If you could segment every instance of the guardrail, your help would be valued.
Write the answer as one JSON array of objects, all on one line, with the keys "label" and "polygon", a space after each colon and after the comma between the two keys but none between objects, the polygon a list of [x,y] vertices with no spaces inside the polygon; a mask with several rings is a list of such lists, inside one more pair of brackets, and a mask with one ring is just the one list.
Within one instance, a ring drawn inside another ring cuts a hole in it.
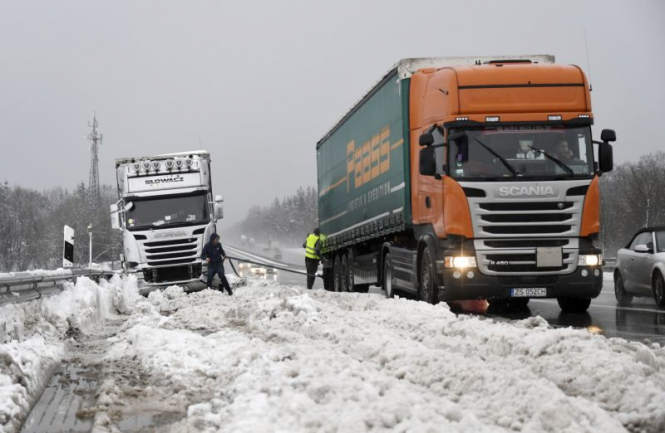
[{"label": "guardrail", "polygon": [[0,305],[32,301],[44,297],[54,295],[62,291],[62,284],[82,276],[95,279],[111,277],[115,273],[114,271],[94,269],[73,269],[73,270],[45,272],[38,274],[29,272],[17,273],[10,276],[6,276],[0,277]]},{"label": "guardrail", "polygon": [[616,266],[617,259],[615,258],[605,258],[604,260],[603,267],[603,271],[606,272],[613,272]]}]

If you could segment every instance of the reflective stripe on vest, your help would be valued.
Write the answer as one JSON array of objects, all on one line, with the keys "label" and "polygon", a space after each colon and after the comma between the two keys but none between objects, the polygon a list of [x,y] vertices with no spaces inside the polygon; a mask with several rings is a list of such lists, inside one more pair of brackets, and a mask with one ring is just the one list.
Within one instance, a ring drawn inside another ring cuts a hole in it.
[{"label": "reflective stripe on vest", "polygon": [[319,257],[316,252],[316,244],[319,240],[319,236],[318,236],[314,234],[310,234],[307,238],[306,243],[306,257],[308,258],[315,259],[319,259]]}]

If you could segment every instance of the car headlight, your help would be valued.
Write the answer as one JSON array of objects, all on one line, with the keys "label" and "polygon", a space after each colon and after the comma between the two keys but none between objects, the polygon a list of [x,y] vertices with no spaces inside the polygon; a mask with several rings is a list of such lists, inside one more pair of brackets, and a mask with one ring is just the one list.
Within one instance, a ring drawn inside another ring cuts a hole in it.
[{"label": "car headlight", "polygon": [[602,263],[602,255],[600,254],[592,254],[590,255],[581,255],[579,256],[578,265],[581,266],[586,266],[593,267],[600,266]]},{"label": "car headlight", "polygon": [[476,257],[470,256],[458,256],[456,257],[451,256],[445,257],[445,268],[458,268],[462,269],[467,268],[473,268],[477,267]]}]

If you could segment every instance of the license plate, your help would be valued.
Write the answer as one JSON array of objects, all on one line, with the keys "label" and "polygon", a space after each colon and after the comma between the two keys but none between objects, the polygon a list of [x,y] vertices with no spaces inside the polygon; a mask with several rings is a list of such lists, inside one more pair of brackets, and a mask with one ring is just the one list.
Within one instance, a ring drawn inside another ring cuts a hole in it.
[{"label": "license plate", "polygon": [[514,288],[510,290],[510,297],[547,297],[547,288]]},{"label": "license plate", "polygon": [[562,247],[540,247],[536,249],[536,267],[561,267],[563,264],[562,251]]}]

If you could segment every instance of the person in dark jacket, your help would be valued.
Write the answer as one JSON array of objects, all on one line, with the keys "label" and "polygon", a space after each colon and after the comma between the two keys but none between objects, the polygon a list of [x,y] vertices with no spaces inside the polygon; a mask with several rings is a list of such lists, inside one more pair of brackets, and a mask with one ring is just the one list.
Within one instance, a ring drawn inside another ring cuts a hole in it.
[{"label": "person in dark jacket", "polygon": [[221,238],[215,232],[210,236],[210,240],[204,247],[200,258],[208,263],[207,282],[208,288],[212,289],[212,282],[216,273],[220,279],[220,286],[227,290],[228,294],[232,296],[232,290],[225,276],[223,262],[226,258],[225,252],[219,240]]},{"label": "person in dark jacket", "polygon": [[302,247],[305,248],[305,261],[307,273],[307,288],[311,290],[313,288],[320,259],[320,232],[319,228],[315,228],[311,234],[310,233]]}]

